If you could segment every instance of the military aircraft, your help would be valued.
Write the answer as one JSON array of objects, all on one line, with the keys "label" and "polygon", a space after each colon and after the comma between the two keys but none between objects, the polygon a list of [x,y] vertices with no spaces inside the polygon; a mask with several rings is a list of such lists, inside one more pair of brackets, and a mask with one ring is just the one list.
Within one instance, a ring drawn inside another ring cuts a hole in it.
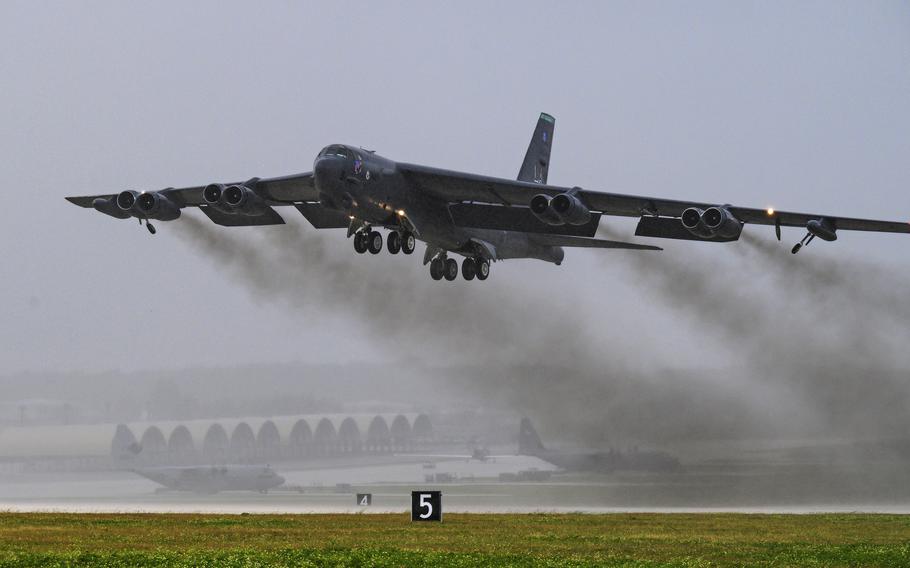
[{"label": "military aircraft", "polygon": [[666,452],[633,450],[629,452],[590,450],[568,450],[548,449],[543,445],[539,436],[528,418],[523,418],[520,423],[519,440],[519,454],[537,457],[567,471],[590,471],[604,473],[610,473],[616,471],[634,471],[673,472],[682,469],[678,459]]},{"label": "military aircraft", "polygon": [[213,494],[222,491],[255,491],[263,493],[284,483],[285,479],[267,466],[224,465],[207,467],[159,467],[139,468],[132,470],[137,474],[153,481],[172,491],[187,491],[206,494]]},{"label": "military aircraft", "polygon": [[654,246],[593,238],[602,215],[639,217],[636,236],[715,242],[738,241],[745,223],[774,226],[779,240],[782,227],[802,227],[808,232],[791,250],[794,254],[817,237],[827,241],[836,241],[839,231],[849,230],[910,233],[910,223],[860,219],[610,193],[547,184],[555,120],[550,114],[541,113],[516,180],[483,176],[393,161],[368,150],[341,144],[328,145],[316,156],[312,172],[271,178],[252,178],[246,181],[153,191],[126,190],[116,194],[67,197],[70,202],[121,219],[137,218],[153,235],[156,229],[149,221],[171,221],[180,217],[182,209],[196,206],[215,223],[228,227],[284,224],[275,207],[294,206],[316,229],[345,228],[357,252],[377,254],[383,250],[383,236],[376,228],[389,230],[385,243],[390,254],[413,254],[418,239],[427,243],[423,264],[429,264],[433,280],[455,280],[459,273],[458,262],[448,255],[462,255],[461,272],[465,280],[488,279],[491,261],[528,257],[561,265],[565,246],[644,250],[661,250]]}]

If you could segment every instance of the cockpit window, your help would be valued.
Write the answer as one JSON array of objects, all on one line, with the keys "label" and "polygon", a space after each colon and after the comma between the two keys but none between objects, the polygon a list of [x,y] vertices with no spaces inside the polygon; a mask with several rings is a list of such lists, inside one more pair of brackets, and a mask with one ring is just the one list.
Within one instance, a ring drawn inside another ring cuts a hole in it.
[{"label": "cockpit window", "polygon": [[320,156],[336,155],[345,158],[349,158],[351,155],[349,151],[343,146],[339,145],[332,145],[325,148],[320,154]]}]

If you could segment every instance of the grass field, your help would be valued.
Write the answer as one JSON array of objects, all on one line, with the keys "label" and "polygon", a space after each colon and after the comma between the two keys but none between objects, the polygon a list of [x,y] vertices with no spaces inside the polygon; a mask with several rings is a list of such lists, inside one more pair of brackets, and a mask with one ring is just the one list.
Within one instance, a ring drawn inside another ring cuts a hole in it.
[{"label": "grass field", "polygon": [[412,524],[406,514],[328,515],[45,514],[5,513],[0,516],[0,565],[5,566],[398,566],[776,566],[910,566],[910,516],[849,514],[813,515],[658,514],[563,515],[553,514],[506,515],[448,514],[442,524]]}]

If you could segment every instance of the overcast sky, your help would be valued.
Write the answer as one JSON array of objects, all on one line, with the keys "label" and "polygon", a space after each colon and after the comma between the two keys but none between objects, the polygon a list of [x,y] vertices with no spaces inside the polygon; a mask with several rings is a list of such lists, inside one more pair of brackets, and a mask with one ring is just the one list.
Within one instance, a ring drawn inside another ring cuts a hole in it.
[{"label": "overcast sky", "polygon": [[[335,308],[303,317],[299,312],[254,296],[178,236],[172,224],[161,223],[154,238],[134,221],[119,221],[66,203],[63,196],[148,189],[306,172],[320,148],[335,141],[364,146],[392,159],[514,178],[539,111],[558,117],[549,182],[601,190],[865,217],[910,220],[910,4],[903,2],[313,2],[54,2],[0,1],[0,177],[5,203],[0,210],[0,372],[55,370],[149,369],[280,361],[403,361],[415,345],[393,352],[358,324],[358,310]],[[622,263],[604,269],[614,251],[569,251],[563,267],[525,260],[497,264],[488,283],[433,283],[417,256],[356,257],[341,232],[332,253],[437,289],[440,303],[457,287],[479,294],[516,290],[542,302],[558,294],[585,308],[585,322],[604,341],[654,352],[660,365],[727,361],[719,341],[658,301]],[[902,270],[910,263],[908,235],[843,234],[837,243],[816,242],[801,254],[833,258],[866,256],[887,269]],[[723,261],[741,245],[670,243],[662,254]],[[612,219],[606,223],[631,236],[634,222]],[[794,229],[784,231],[787,248],[803,235]],[[303,222],[285,209],[288,222]]]}]

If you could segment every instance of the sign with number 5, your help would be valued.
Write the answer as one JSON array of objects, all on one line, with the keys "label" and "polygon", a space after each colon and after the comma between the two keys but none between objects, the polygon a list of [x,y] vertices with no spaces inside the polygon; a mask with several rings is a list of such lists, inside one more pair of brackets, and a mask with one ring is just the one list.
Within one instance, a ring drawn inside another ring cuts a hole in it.
[{"label": "sign with number 5", "polygon": [[438,522],[442,520],[442,495],[441,491],[412,491],[411,506],[411,521],[436,521]]}]

